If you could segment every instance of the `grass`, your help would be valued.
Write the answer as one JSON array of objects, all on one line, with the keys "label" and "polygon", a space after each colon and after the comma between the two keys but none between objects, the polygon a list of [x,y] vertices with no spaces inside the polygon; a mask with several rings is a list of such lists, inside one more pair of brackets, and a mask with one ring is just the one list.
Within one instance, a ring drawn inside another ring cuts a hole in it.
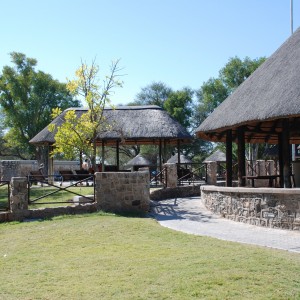
[{"label": "grass", "polygon": [[[29,208],[45,207],[64,206],[68,204],[62,204],[57,202],[65,202],[70,204],[68,205],[73,205],[73,198],[76,194],[83,195],[94,195],[94,187],[90,186],[83,186],[63,187],[67,190],[60,190],[57,188],[50,186],[32,186],[30,189],[30,200],[35,202],[31,203]],[[45,195],[52,194],[48,196],[39,200],[35,201],[38,197],[47,196]],[[44,204],[51,202],[53,204]]]},{"label": "grass", "polygon": [[0,210],[3,210],[9,207],[8,198],[9,193],[8,190],[8,185],[6,184],[4,184],[0,186]]},{"label": "grass", "polygon": [[110,214],[96,213],[87,215],[58,217],[51,220],[37,222],[0,224],[0,299],[208,299],[300,299],[300,255],[288,252],[222,241],[210,238],[185,234],[162,227],[155,221],[149,218],[118,216]]}]

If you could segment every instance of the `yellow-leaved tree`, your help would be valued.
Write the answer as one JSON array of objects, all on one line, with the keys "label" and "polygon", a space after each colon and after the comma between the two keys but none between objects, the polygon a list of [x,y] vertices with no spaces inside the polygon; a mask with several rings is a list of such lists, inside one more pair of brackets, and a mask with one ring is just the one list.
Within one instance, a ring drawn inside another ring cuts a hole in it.
[{"label": "yellow-leaved tree", "polygon": [[75,79],[67,81],[67,89],[75,96],[81,96],[88,107],[88,111],[78,116],[75,110],[69,109],[63,116],[60,109],[53,109],[52,114],[52,118],[60,117],[64,119],[61,125],[51,124],[48,127],[50,131],[55,132],[55,141],[53,150],[51,154],[52,156],[63,153],[66,158],[71,158],[75,156],[80,157],[80,165],[82,165],[82,154],[85,154],[91,161],[93,169],[96,170],[96,156],[97,136],[102,132],[111,130],[110,126],[104,116],[103,111],[105,107],[110,103],[110,95],[113,89],[118,87],[122,87],[123,83],[120,79],[121,75],[119,65],[120,59],[112,62],[110,68],[110,75],[103,78],[101,84],[98,76],[99,70],[99,66],[95,64],[95,61],[89,66],[82,62],[80,67],[76,70]]}]

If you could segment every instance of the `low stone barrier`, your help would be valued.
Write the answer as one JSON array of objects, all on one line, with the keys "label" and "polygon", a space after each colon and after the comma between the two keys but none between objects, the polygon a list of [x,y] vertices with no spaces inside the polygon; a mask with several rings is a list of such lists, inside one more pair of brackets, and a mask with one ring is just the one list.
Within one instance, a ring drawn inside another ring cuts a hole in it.
[{"label": "low stone barrier", "polygon": [[10,211],[0,213],[0,222],[13,221],[21,221],[25,219],[44,219],[66,214],[74,214],[95,212],[99,210],[122,213],[125,212],[146,212],[150,210],[149,187],[150,183],[149,174],[149,170],[140,172],[123,172],[113,173],[109,172],[95,173],[95,203],[80,203],[80,201],[71,206],[64,206],[52,208],[47,208],[31,209],[28,205],[28,185],[26,177],[13,177],[10,184]]},{"label": "low stone barrier", "polygon": [[201,197],[204,201],[206,207],[214,213],[219,214],[226,218],[236,221],[247,223],[255,225],[294,230],[300,230],[300,189],[266,188],[239,188],[211,186],[201,186]]},{"label": "low stone barrier", "polygon": [[155,190],[150,193],[150,199],[156,201],[164,200],[165,199],[180,198],[189,197],[200,196],[200,188],[199,190],[200,185],[189,185],[187,186],[181,186],[173,188],[169,188],[159,189]]}]

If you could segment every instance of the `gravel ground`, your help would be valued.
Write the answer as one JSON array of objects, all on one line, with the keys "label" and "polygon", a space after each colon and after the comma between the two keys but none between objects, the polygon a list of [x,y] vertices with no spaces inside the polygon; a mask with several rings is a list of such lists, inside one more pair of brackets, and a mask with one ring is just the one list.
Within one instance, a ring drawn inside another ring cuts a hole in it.
[{"label": "gravel ground", "polygon": [[179,231],[191,234],[214,237],[219,239],[247,244],[251,244],[295,252],[300,253],[300,231],[294,231],[261,227],[237,222],[223,218],[217,215],[212,214],[204,205],[199,197],[193,197],[189,198],[183,198],[171,199],[158,202],[152,202],[152,215],[162,226]]}]

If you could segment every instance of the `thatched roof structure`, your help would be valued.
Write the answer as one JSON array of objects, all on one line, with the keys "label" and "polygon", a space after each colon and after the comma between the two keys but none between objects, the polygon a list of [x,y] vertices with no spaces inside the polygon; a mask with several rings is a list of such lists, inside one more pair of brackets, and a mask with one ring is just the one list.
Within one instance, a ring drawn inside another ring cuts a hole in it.
[{"label": "thatched roof structure", "polygon": [[[190,142],[192,138],[185,128],[183,127],[165,111],[159,107],[154,105],[150,105],[148,106],[121,106],[114,109],[112,108],[105,108],[103,113],[106,120],[111,126],[113,130],[103,133],[99,133],[98,138],[98,142],[100,145],[103,141],[106,145],[115,145],[116,141],[125,141],[126,144],[158,144],[162,139],[168,144],[176,144],[178,140],[182,143],[186,143]],[[54,137],[56,133],[48,131],[48,127],[46,127],[33,138],[30,143],[38,145],[49,144],[53,144],[55,141]],[[51,122],[59,126],[64,122],[64,116],[68,110],[75,110],[76,114],[80,116],[87,111],[87,108],[71,108],[66,110],[58,117]]]},{"label": "thatched roof structure", "polygon": [[216,108],[210,116],[200,125],[196,131],[198,137],[206,140],[219,141],[226,141],[226,129],[232,129],[232,137],[235,142],[237,138],[237,128],[242,126],[245,133],[245,142],[256,143],[266,142],[272,144],[278,143],[278,138],[283,126],[283,119],[289,119],[289,123],[290,143],[300,144],[300,40],[300,29],[299,29],[271,56],[247,79],[220,105]]},{"label": "thatched roof structure", "polygon": [[[188,163],[186,164],[192,163],[192,160],[191,160],[187,157],[185,155],[181,154],[180,157],[180,163]],[[176,154],[172,156],[167,162],[168,163],[178,163],[178,154]]]},{"label": "thatched roof structure", "polygon": [[127,162],[126,166],[128,167],[135,166],[149,166],[154,165],[151,162],[140,154],[138,154],[138,155],[134,157],[134,158]]},{"label": "thatched roof structure", "polygon": [[216,150],[215,152],[210,155],[203,161],[205,163],[214,161],[212,162],[226,162],[226,157],[225,153],[220,150]]}]

